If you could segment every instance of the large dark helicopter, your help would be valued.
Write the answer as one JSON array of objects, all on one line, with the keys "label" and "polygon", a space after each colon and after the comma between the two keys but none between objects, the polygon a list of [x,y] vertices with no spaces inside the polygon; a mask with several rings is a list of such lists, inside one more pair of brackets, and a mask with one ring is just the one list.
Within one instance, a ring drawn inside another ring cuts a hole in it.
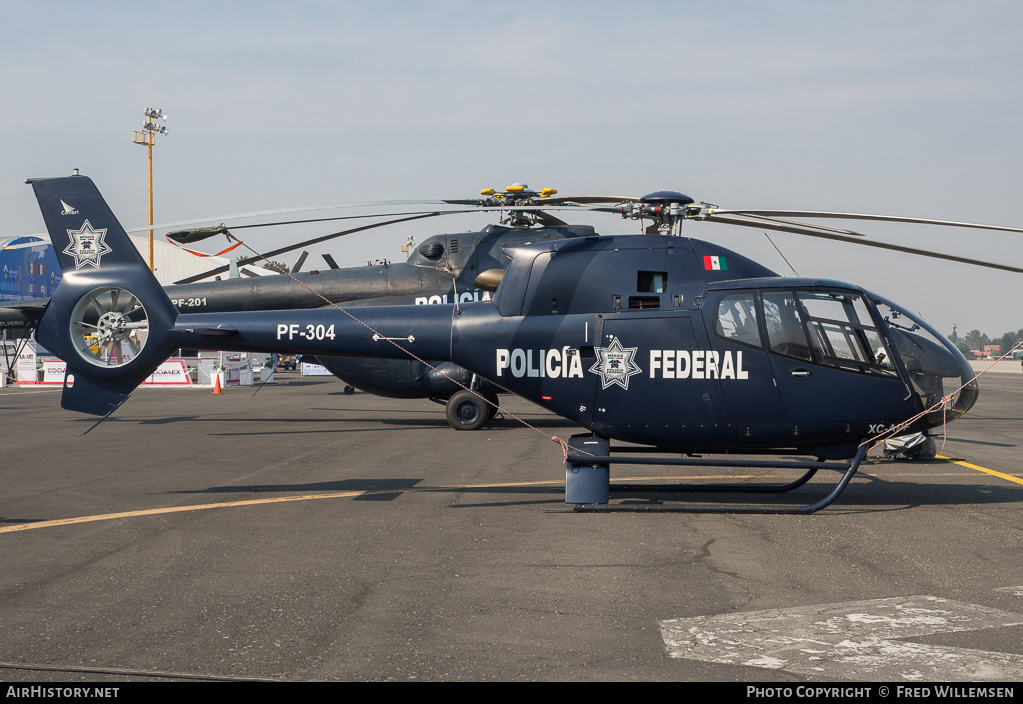
[{"label": "large dark helicopter", "polygon": [[[503,270],[510,261],[504,251],[525,244],[595,235],[592,226],[570,225],[540,209],[517,210],[540,202],[554,206],[564,202],[553,189],[532,190],[524,184],[514,184],[502,192],[485,188],[480,199],[439,201],[444,205],[458,205],[489,209],[507,208],[500,224],[490,225],[479,231],[437,235],[427,238],[411,252],[407,261],[393,263],[382,259],[363,267],[339,268],[328,255],[324,257],[329,269],[284,277],[262,277],[207,284],[180,283],[167,291],[180,312],[215,312],[307,308],[341,304],[351,306],[460,304],[490,299],[493,289],[486,284],[487,277],[477,283],[479,272]],[[500,388],[453,363],[416,360],[342,357],[320,354],[315,359],[346,384],[346,392],[356,389],[391,398],[426,398],[445,403],[448,423],[458,430],[476,430],[492,417]],[[187,243],[227,230],[223,227],[168,233],[168,238]],[[243,261],[272,257],[311,244],[303,241],[266,254],[247,257]],[[476,396],[452,398],[465,386],[469,386],[490,402],[480,402]],[[434,212],[401,217],[371,227],[429,216]],[[313,243],[334,237],[337,233],[314,239]],[[449,214],[453,211],[434,211],[438,214]]]},{"label": "large dark helicopter", "polygon": [[[58,255],[65,275],[40,321],[36,338],[68,364],[62,407],[96,415],[110,414],[174,350],[181,347],[447,361],[591,430],[566,445],[567,502],[591,508],[607,508],[610,463],[695,464],[702,460],[676,457],[709,452],[810,455],[817,462],[733,461],[730,466],[802,467],[805,476],[790,484],[755,487],[772,493],[802,486],[819,468],[837,468],[831,460],[850,459],[836,488],[821,501],[794,509],[763,506],[712,510],[812,512],[833,501],[849,481],[868,450],[866,440],[887,431],[922,432],[962,416],[974,404],[979,390],[969,365],[957,349],[920,318],[882,297],[841,281],[783,277],[737,253],[698,239],[657,235],[581,237],[525,244],[507,252],[511,259],[491,301],[460,305],[341,307],[230,313],[180,313],[156,282],[90,179],[76,176],[31,181],[52,239],[70,242]],[[662,192],[621,204],[617,211],[657,219],[663,232],[687,219],[718,220],[854,241],[854,232],[792,222],[789,213],[723,211],[674,192]],[[673,458],[610,456],[636,447]],[[76,215],[62,213],[62,202],[74,204]],[[636,444],[611,448],[611,439]],[[885,217],[835,214],[847,218]]]},{"label": "large dark helicopter", "polygon": [[[289,276],[234,278],[193,284],[194,276],[164,289],[181,313],[203,313],[310,308],[335,304],[362,306],[463,303],[490,299],[492,289],[484,281],[482,289],[475,281],[480,272],[502,270],[510,261],[504,251],[529,243],[595,235],[592,226],[570,225],[543,210],[515,209],[540,203],[564,207],[565,197],[556,198],[554,189],[531,190],[524,184],[514,184],[502,192],[486,188],[478,199],[437,201],[431,204],[466,206],[473,210],[441,210],[400,216],[394,219],[348,229],[285,246],[266,253],[241,256],[236,263],[243,272],[245,266],[331,239],[382,226],[479,209],[505,209],[500,224],[490,225],[479,231],[436,235],[423,240],[402,263],[379,260],[360,267],[338,267],[331,256],[324,255],[328,269],[298,272],[305,260],[304,251]],[[446,416],[453,428],[474,430],[490,420],[500,388],[449,362],[430,364],[414,360],[372,359],[319,355],[316,360],[346,384],[346,392],[358,389],[381,396],[399,398],[429,398],[446,404]],[[34,329],[48,302],[48,297],[0,304],[0,327],[23,331]],[[289,222],[187,229],[168,233],[167,239],[180,246],[190,245],[220,234],[236,240],[229,230],[301,222]],[[464,386],[470,386],[492,402],[483,404],[475,396],[449,401]],[[201,276],[225,273],[229,267],[220,267]]]}]

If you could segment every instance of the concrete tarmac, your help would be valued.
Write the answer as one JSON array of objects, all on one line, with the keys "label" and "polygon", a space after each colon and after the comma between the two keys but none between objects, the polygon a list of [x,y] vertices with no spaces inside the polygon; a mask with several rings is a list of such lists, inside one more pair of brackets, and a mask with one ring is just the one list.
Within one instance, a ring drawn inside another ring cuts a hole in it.
[{"label": "concrete tarmac", "polygon": [[[337,380],[282,374],[293,383],[210,394],[209,389],[140,389],[114,416],[78,438],[96,420],[59,409],[59,391],[32,387],[0,390],[0,427],[5,441],[0,502],[0,679],[7,681],[158,681],[189,677],[300,680],[843,681],[1018,681],[1023,675],[1023,573],[1020,509],[1023,504],[1023,374],[985,374],[977,408],[949,427],[942,460],[915,463],[883,460],[876,449],[838,502],[813,516],[550,513],[542,509],[565,507],[562,451],[547,435],[567,436],[580,429],[519,399],[501,399],[536,430],[506,418],[476,433],[450,430],[438,404],[344,394]],[[692,499],[638,494],[613,498],[616,503],[649,506]],[[612,467],[612,478],[676,475],[675,469]],[[792,478],[791,471],[731,471],[743,481]],[[817,499],[836,474],[797,490],[799,502]],[[724,477],[726,471],[694,471],[698,477]]]}]

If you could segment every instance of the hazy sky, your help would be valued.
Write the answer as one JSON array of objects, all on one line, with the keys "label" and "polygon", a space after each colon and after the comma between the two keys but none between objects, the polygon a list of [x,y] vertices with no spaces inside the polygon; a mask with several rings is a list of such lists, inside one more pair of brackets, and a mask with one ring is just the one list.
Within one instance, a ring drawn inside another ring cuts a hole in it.
[{"label": "hazy sky", "polygon": [[[800,208],[895,214],[1023,226],[1017,195],[1023,177],[1023,3],[1013,2],[427,2],[237,2],[93,3],[0,1],[0,236],[39,232],[43,225],[25,177],[68,175],[74,167],[93,178],[127,228],[146,222],[146,150],[130,141],[146,107],[162,107],[171,133],[154,148],[157,223],[261,210],[390,198],[472,197],[485,187],[521,182],[569,193],[628,194],[671,188],[723,207]],[[780,234],[771,235],[799,273],[854,282],[901,302],[948,334],[954,324],[994,335],[1023,327],[1023,276]],[[1023,266],[1023,236],[868,223],[856,228],[877,239]],[[399,259],[404,236],[470,229],[489,221],[477,215],[344,239],[319,249],[348,264],[380,257]],[[759,231],[693,223],[686,233],[719,242],[786,274],[789,269]],[[332,231],[330,224],[244,235],[253,246],[267,248]],[[601,233],[637,232],[636,223],[589,216]]]}]

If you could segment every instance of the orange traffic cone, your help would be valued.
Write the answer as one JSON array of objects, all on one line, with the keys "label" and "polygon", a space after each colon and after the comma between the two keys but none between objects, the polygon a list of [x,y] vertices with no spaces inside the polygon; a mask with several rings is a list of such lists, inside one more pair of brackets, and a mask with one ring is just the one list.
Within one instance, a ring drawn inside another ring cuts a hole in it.
[{"label": "orange traffic cone", "polygon": [[221,388],[220,379],[220,374],[215,374],[215,384],[214,389],[212,393],[214,395],[223,393]]}]

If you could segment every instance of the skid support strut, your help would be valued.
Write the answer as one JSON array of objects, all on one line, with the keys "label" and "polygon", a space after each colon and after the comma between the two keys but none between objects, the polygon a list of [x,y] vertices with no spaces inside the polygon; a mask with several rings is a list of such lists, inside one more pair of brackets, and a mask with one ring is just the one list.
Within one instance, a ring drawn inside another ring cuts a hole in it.
[{"label": "skid support strut", "polygon": [[[855,456],[847,462],[796,462],[741,460],[720,460],[638,457],[612,457],[608,439],[590,436],[575,436],[568,441],[569,453],[566,462],[566,503],[574,505],[570,508],[553,510],[577,512],[656,512],[758,514],[812,514],[829,505],[841,494],[857,471],[868,450],[867,443],[860,445]],[[802,486],[821,469],[841,471],[843,475],[831,491],[819,501],[800,506],[761,504],[722,504],[714,505],[692,504],[672,506],[608,505],[610,490],[625,492],[703,492],[784,493]],[[669,465],[674,466],[791,469],[804,470],[804,474],[794,481],[782,484],[646,484],[610,485],[610,467],[611,463],[634,465]]]}]

